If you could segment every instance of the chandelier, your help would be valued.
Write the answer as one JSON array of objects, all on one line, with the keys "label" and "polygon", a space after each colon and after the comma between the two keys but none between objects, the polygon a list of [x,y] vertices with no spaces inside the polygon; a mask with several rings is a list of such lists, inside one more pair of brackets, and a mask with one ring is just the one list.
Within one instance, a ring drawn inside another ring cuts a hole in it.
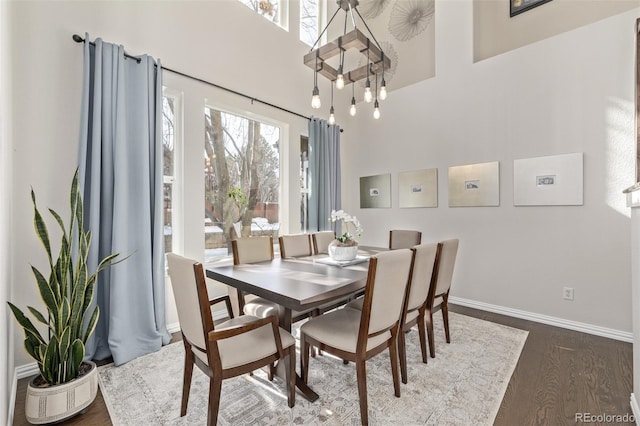
[{"label": "chandelier", "polygon": [[[320,34],[310,51],[304,57],[304,64],[308,66],[314,70],[314,85],[312,96],[311,106],[316,109],[321,108],[321,101],[317,81],[318,73],[331,81],[331,104],[329,118],[329,124],[335,124],[333,101],[333,86],[342,91],[346,84],[352,83],[352,93],[351,106],[349,111],[351,116],[356,116],[355,83],[366,78],[364,94],[364,102],[369,103],[374,102],[373,118],[378,119],[380,115],[378,99],[382,100],[386,99],[387,93],[384,72],[391,67],[391,61],[384,53],[380,45],[357,9],[359,0],[337,0],[338,8]],[[344,34],[326,45],[316,47],[340,10],[345,10]],[[348,71],[346,70],[345,53],[348,51],[354,51],[366,58],[366,63]],[[373,43],[356,25],[356,14],[373,40]],[[331,65],[326,61],[338,57],[338,67]],[[347,32],[347,23],[350,16],[353,29]],[[375,91],[372,92],[371,79],[375,79]],[[381,73],[381,83],[378,89],[378,77]]]}]

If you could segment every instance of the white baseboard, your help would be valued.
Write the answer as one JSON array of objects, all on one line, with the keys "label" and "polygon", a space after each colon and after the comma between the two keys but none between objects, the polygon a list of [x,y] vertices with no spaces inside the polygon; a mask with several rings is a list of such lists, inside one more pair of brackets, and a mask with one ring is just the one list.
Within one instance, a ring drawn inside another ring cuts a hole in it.
[{"label": "white baseboard", "polygon": [[500,314],[532,321],[563,328],[626,342],[633,343],[633,333],[608,328],[564,319],[520,310],[510,308],[456,297],[450,297],[449,302],[459,305]]},{"label": "white baseboard", "polygon": [[174,322],[176,323],[167,324],[167,329],[170,334],[180,331],[181,329],[179,322]]},{"label": "white baseboard", "polygon": [[633,416],[634,416],[635,421],[636,425],[640,425],[640,408],[638,404],[637,400],[633,393],[631,393],[630,400],[631,407]]},{"label": "white baseboard", "polygon": [[33,376],[39,374],[38,364],[36,362],[32,362],[27,364],[16,367],[14,375],[16,377],[16,381],[25,378]]}]

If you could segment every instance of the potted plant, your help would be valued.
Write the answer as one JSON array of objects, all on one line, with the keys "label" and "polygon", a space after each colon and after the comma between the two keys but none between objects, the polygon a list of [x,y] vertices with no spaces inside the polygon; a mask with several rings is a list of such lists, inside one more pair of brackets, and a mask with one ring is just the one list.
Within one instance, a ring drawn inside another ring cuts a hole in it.
[{"label": "potted plant", "polygon": [[[27,307],[38,327],[17,307],[8,301],[9,306],[25,335],[24,346],[28,354],[36,360],[40,373],[28,384],[25,412],[28,421],[33,424],[39,424],[57,422],[73,416],[85,409],[94,401],[97,391],[97,368],[93,362],[84,360],[86,342],[95,330],[99,315],[99,307],[91,307],[96,280],[99,272],[113,265],[113,260],[120,254],[112,254],[104,258],[93,272],[88,271],[87,259],[91,241],[91,232],[83,229],[83,204],[78,184],[78,171],[76,170],[70,190],[70,220],[67,228],[62,218],[56,211],[48,209],[61,230],[59,253],[54,257],[46,223],[37,207],[33,188],[31,194],[34,210],[34,225],[36,233],[46,252],[50,271],[47,277],[35,267],[31,266],[39,292],[46,308],[46,315],[31,306]],[[47,329],[42,334],[39,329]]]},{"label": "potted plant", "polygon": [[328,252],[331,258],[337,261],[349,261],[356,258],[358,250],[358,243],[354,235],[349,232],[349,224],[353,225],[355,234],[358,236],[362,235],[363,230],[359,221],[356,217],[349,214],[341,210],[336,211],[332,210],[329,220],[331,222],[341,221],[344,226],[342,234],[338,235],[335,240],[330,243],[328,248]]}]

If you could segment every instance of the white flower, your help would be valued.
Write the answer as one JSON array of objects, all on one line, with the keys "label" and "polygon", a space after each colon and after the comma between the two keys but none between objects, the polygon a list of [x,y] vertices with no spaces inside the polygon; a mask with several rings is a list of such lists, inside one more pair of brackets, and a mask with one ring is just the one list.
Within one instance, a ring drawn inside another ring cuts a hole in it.
[{"label": "white flower", "polygon": [[342,210],[337,210],[339,211],[332,210],[329,220],[333,222],[341,221],[345,226],[344,232],[339,236],[338,235],[337,240],[344,243],[354,238],[349,231],[349,224],[353,225],[355,234],[359,237],[363,232],[362,226],[356,217],[350,215]]}]

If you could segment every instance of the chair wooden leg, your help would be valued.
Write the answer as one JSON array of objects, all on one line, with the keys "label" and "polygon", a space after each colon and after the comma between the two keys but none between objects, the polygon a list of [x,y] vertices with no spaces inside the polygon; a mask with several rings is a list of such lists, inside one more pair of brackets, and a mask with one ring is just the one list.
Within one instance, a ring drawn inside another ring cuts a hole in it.
[{"label": "chair wooden leg", "polygon": [[433,325],[433,316],[431,310],[430,310],[425,314],[427,334],[429,345],[429,350],[431,358],[435,358],[434,334]]},{"label": "chair wooden leg", "polygon": [[448,310],[448,304],[446,300],[446,299],[442,302],[441,307],[442,313],[445,332],[446,342],[450,343],[449,323]]},{"label": "chair wooden leg", "polygon": [[[391,367],[393,381],[394,387],[394,394],[396,397],[400,397],[400,380],[398,372],[398,354],[397,345],[398,339],[397,341],[398,336],[396,335],[392,343],[389,347]],[[399,334],[404,334],[401,330]]]},{"label": "chair wooden leg", "polygon": [[[405,334],[403,329],[398,334],[397,344],[398,348],[398,353],[400,361],[400,369],[401,373],[402,383],[407,384],[407,368],[406,351],[406,347]],[[393,364],[392,367],[393,370]]]},{"label": "chair wooden leg", "polygon": [[306,384],[308,380],[309,351],[310,350],[309,343],[306,342],[305,335],[301,333],[300,342],[300,373],[302,381]]},{"label": "chair wooden leg", "polygon": [[221,392],[222,380],[218,378],[210,378],[210,383],[209,398],[208,409],[207,426],[216,426],[217,422]]},{"label": "chair wooden leg", "polygon": [[288,405],[291,409],[295,404],[295,345],[288,348],[288,352],[284,361],[288,364],[287,368],[285,370],[285,378],[286,382],[287,394]]},{"label": "chair wooden leg", "polygon": [[420,342],[422,358],[422,363],[427,363],[427,346],[426,337],[425,316],[424,311],[419,313],[418,322],[418,331]]},{"label": "chair wooden leg", "polygon": [[274,376],[276,372],[276,367],[274,363],[271,363],[269,366],[267,374],[268,375],[268,379],[269,381],[273,381]]},{"label": "chair wooden leg", "polygon": [[367,395],[366,372],[366,361],[363,359],[357,359],[355,363],[356,363],[357,380],[360,408],[361,418],[361,422],[362,426],[368,426],[368,408]]},{"label": "chair wooden leg", "polygon": [[180,416],[182,417],[186,415],[187,409],[193,370],[193,354],[190,347],[185,344],[185,361],[184,366],[183,385],[181,407]]}]

